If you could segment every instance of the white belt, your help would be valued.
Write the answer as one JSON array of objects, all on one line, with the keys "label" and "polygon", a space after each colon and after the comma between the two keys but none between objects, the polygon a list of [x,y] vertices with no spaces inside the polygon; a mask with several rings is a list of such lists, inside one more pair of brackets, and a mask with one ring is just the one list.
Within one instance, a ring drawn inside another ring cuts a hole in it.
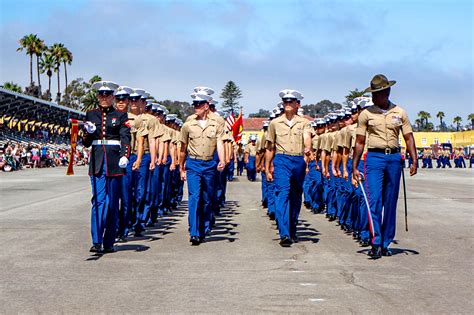
[{"label": "white belt", "polygon": [[119,140],[94,140],[92,143],[92,145],[119,145],[121,144]]}]

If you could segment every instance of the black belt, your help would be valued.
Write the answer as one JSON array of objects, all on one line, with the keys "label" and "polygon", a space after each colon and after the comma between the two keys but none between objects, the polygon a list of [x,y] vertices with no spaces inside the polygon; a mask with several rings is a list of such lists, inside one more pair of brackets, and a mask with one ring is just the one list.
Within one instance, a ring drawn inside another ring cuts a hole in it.
[{"label": "black belt", "polygon": [[374,152],[388,154],[393,154],[401,152],[399,148],[387,148],[383,149],[377,148],[370,148],[369,147],[368,152]]}]

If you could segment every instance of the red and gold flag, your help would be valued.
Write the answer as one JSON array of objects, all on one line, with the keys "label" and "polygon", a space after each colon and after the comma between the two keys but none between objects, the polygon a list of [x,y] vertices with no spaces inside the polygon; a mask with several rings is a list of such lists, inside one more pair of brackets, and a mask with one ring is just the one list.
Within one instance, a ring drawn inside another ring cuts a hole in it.
[{"label": "red and gold flag", "polygon": [[243,129],[243,123],[242,110],[232,127],[232,129],[234,140],[237,144],[238,143],[241,141]]},{"label": "red and gold flag", "polygon": [[77,120],[73,119],[71,119],[71,142],[70,146],[71,146],[69,161],[67,172],[67,175],[74,175],[73,167],[76,148],[79,128],[78,129],[79,124]]}]

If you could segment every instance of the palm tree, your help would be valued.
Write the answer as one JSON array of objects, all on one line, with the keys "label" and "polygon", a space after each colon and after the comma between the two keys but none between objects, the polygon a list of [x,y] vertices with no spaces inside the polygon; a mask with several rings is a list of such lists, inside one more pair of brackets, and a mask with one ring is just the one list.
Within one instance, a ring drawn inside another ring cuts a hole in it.
[{"label": "palm tree", "polygon": [[421,129],[422,123],[423,125],[422,119],[417,119],[416,118],[415,123],[417,127],[417,131],[419,131]]},{"label": "palm tree", "polygon": [[443,119],[445,116],[444,112],[441,111],[437,113],[436,116],[440,121],[440,129],[443,128]]},{"label": "palm tree", "polygon": [[456,131],[459,131],[459,128],[462,121],[462,118],[460,116],[456,116],[453,120],[453,123],[457,124],[456,125]]},{"label": "palm tree", "polygon": [[22,91],[21,86],[13,82],[6,82],[3,84],[3,88],[13,91],[13,92],[22,93]]},{"label": "palm tree", "polygon": [[364,91],[360,91],[356,88],[355,90],[349,90],[349,94],[345,96],[347,102],[352,101],[356,98],[359,97],[366,95]]},{"label": "palm tree", "polygon": [[47,48],[42,39],[37,38],[34,49],[34,52],[36,56],[37,68],[37,75],[38,81],[39,93],[41,96],[41,90],[40,71],[40,59],[43,53]]},{"label": "palm tree", "polygon": [[73,56],[71,52],[65,47],[63,47],[62,52],[62,61],[64,66],[65,78],[65,85],[66,89],[68,85],[67,72],[67,68],[66,64],[71,65],[71,64],[73,60]]},{"label": "palm tree", "polygon": [[471,130],[474,130],[474,113],[472,113],[468,115],[468,120],[472,121],[471,122]]},{"label": "palm tree", "polygon": [[26,54],[30,56],[30,86],[34,85],[33,84],[33,56],[36,52],[36,47],[39,39],[38,38],[36,34],[30,34],[25,36],[19,40],[20,47],[16,49],[18,50],[16,51],[21,51],[26,50]]},{"label": "palm tree", "polygon": [[49,51],[54,58],[55,63],[55,67],[54,70],[57,74],[57,84],[58,86],[57,99],[58,104],[61,98],[60,81],[60,68],[62,61],[63,51],[64,45],[60,43],[54,43],[49,49]]},{"label": "palm tree", "polygon": [[51,100],[51,78],[54,70],[56,66],[56,63],[54,57],[47,50],[43,55],[40,61],[40,65],[41,73],[45,73],[48,77],[48,100]]},{"label": "palm tree", "polygon": [[[423,126],[424,125],[426,127],[428,123],[428,118],[432,117],[431,116],[428,112],[424,111],[420,111],[418,114],[418,116],[421,120]],[[423,121],[425,122],[423,125]]]}]

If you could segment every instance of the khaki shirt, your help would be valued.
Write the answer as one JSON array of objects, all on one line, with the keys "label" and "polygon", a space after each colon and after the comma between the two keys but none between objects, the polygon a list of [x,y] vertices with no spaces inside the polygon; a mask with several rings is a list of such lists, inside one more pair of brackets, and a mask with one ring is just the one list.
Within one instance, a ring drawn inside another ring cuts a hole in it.
[{"label": "khaki shirt", "polygon": [[258,145],[256,144],[254,145],[253,146],[251,142],[249,143],[248,143],[245,149],[244,153],[248,153],[250,155],[248,156],[252,156],[255,157],[258,149]]},{"label": "khaki shirt", "polygon": [[263,152],[265,150],[266,146],[266,139],[268,131],[269,130],[267,130],[263,132],[262,136],[258,138],[257,143],[257,149],[259,152]]},{"label": "khaki shirt", "polygon": [[179,130],[175,130],[176,134],[176,138],[177,140],[176,145],[178,153],[179,152],[181,147],[181,140],[180,142],[181,136],[181,131]]},{"label": "khaki shirt", "polygon": [[[131,115],[130,114],[134,116],[133,124],[131,130],[131,149],[132,153],[136,153],[138,149],[138,137],[146,137],[148,134],[148,127],[147,120],[143,118],[143,114],[138,115],[134,115],[130,113],[127,115]],[[146,140],[145,143],[147,142]]]},{"label": "khaki shirt", "polygon": [[400,107],[392,103],[391,102],[389,108],[385,114],[378,106],[372,106],[361,112],[358,119],[358,126],[356,130],[356,135],[367,135],[368,149],[374,148],[381,149],[390,148],[394,149],[399,147],[399,134],[401,130],[403,135],[413,132],[411,125],[406,112]]},{"label": "khaki shirt", "polygon": [[185,122],[181,130],[181,136],[180,141],[185,145],[187,145],[187,151],[189,155],[195,157],[206,160],[211,160],[216,149],[218,140],[222,139],[224,132],[224,124],[222,124],[216,120],[208,118],[205,126],[203,129],[195,117]]},{"label": "khaki shirt", "polygon": [[266,140],[274,144],[276,148],[276,152],[297,155],[304,155],[304,133],[310,134],[311,130],[310,122],[306,118],[296,115],[294,117],[292,126],[290,127],[287,122],[286,116],[283,115],[271,121],[269,126]]},{"label": "khaki shirt", "polygon": [[137,148],[136,139],[136,135],[137,131],[136,127],[135,127],[137,123],[136,121],[138,116],[132,113],[129,112],[127,113],[128,117],[128,125],[130,126],[131,140],[131,148],[132,154],[134,151],[135,153]]},{"label": "khaki shirt", "polygon": [[333,145],[334,141],[335,132],[330,132],[332,131],[328,132],[325,140],[324,145],[321,149],[326,151],[331,153]]},{"label": "khaki shirt", "polygon": [[339,147],[343,147],[344,144],[344,140],[346,131],[346,127],[343,127],[343,128],[337,131],[336,131],[332,148],[333,151],[337,151]]},{"label": "khaki shirt", "polygon": [[[155,116],[146,113],[139,115],[139,119],[141,122],[141,129],[137,132],[137,136],[150,137],[154,137],[154,133],[156,128],[156,126],[159,122]],[[149,153],[149,141],[144,141],[144,151],[145,153]]]},{"label": "khaki shirt", "polygon": [[165,125],[164,125],[170,137],[170,141],[168,145],[168,155],[170,155],[171,151],[171,144],[176,144],[176,130],[175,130],[172,128]]},{"label": "khaki shirt", "polygon": [[328,132],[326,132],[322,134],[319,137],[319,145],[318,150],[324,150],[324,148],[326,145],[328,136]]},{"label": "khaki shirt", "polygon": [[[218,122],[218,124],[222,125],[222,127],[224,131],[226,130],[225,125],[225,119],[218,115],[213,112],[209,111],[208,116],[207,118],[210,119],[214,120]],[[195,114],[193,114],[187,117],[186,121],[187,122],[194,119],[195,120],[197,119],[197,115]]]},{"label": "khaki shirt", "polygon": [[346,127],[346,131],[343,143],[343,145],[345,148],[352,149],[355,147],[356,133],[356,124],[352,124]]},{"label": "khaki shirt", "polygon": [[317,133],[315,133],[312,139],[312,147],[315,153],[316,152],[320,149],[319,148],[321,136],[316,134]]}]

